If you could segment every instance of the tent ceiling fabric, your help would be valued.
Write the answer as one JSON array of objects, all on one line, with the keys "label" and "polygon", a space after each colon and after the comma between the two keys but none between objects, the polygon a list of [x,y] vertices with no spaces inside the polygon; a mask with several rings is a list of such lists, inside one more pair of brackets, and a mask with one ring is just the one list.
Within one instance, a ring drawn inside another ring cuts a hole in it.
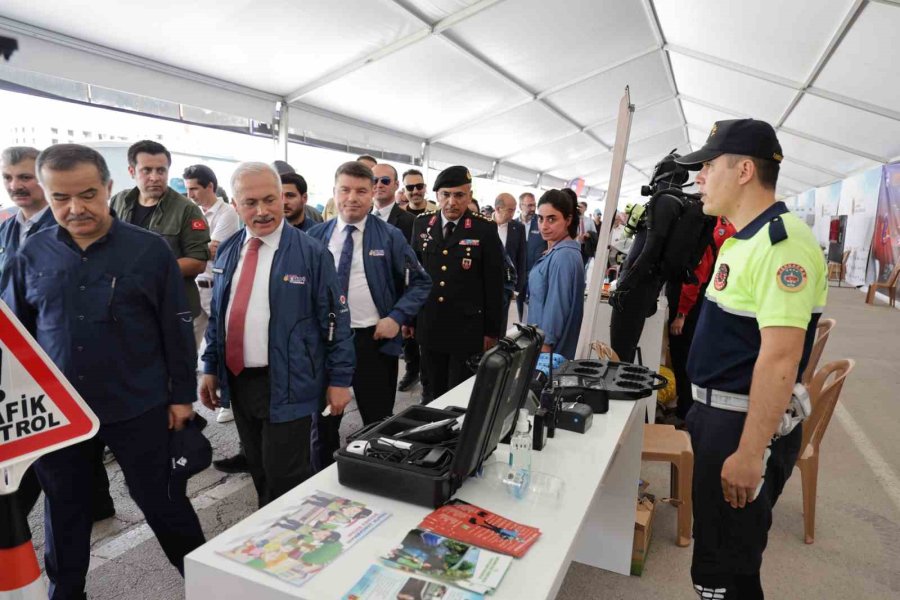
[{"label": "tent ceiling fabric", "polygon": [[[608,184],[619,99],[628,84],[635,109],[622,191],[634,193],[647,178],[657,160],[674,147],[683,153],[702,145],[714,120],[747,116],[768,120],[778,127],[786,158],[779,193],[791,194],[900,157],[900,83],[894,75],[891,43],[900,27],[900,6],[885,0],[760,0],[751,7],[735,0],[379,0],[196,0],[188,5],[167,0],[144,6],[99,0],[84,5],[43,0],[6,0],[0,8],[0,28],[22,39],[22,48],[59,56],[14,56],[9,65],[110,87],[110,59],[138,72],[143,68],[124,54],[146,58],[143,77],[120,77],[123,91],[147,94],[148,83],[165,71],[170,79],[159,85],[161,99],[196,104],[199,87],[185,85],[182,99],[171,77],[217,80],[247,88],[258,102],[265,94],[292,100],[291,130],[340,138],[342,128],[355,130],[353,139],[383,145],[383,150],[407,152],[424,142],[433,143],[433,161],[468,160],[486,174],[495,160],[517,177],[543,173],[563,179],[584,177],[588,185],[603,189]],[[97,55],[98,72],[66,69],[75,48]],[[208,95],[208,108],[217,109],[215,95]]]}]

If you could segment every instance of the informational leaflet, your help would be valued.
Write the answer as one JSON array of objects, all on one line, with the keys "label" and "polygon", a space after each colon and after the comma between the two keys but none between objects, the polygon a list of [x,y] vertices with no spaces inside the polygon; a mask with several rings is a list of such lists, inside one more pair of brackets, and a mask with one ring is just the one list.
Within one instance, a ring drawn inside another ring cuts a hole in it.
[{"label": "informational leaflet", "polygon": [[381,558],[386,565],[409,572],[422,574],[482,594],[489,594],[496,589],[512,562],[512,558],[486,550],[421,529],[414,529],[409,532],[400,545]]},{"label": "informational leaflet", "polygon": [[274,522],[246,540],[219,554],[252,568],[272,575],[297,586],[301,586],[391,515],[352,500],[318,491],[302,500],[300,505],[292,508]]},{"label": "informational leaflet", "polygon": [[419,529],[425,529],[452,539],[471,544],[490,550],[517,557],[522,557],[542,533],[539,529],[521,524],[461,500],[454,500],[429,514],[419,525]]},{"label": "informational leaflet", "polygon": [[373,564],[364,575],[348,593],[341,600],[383,600],[387,599],[410,600],[483,600],[484,596],[481,594],[453,587],[444,583],[437,583],[414,577],[402,572],[389,569]]}]

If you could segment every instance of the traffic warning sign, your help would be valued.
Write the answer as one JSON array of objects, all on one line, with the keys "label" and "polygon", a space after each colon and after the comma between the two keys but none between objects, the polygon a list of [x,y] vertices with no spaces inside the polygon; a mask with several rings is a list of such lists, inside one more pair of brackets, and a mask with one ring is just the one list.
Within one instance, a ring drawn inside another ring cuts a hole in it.
[{"label": "traffic warning sign", "polygon": [[5,304],[0,301],[0,468],[8,477],[19,470],[8,468],[19,463],[29,463],[41,455],[91,437],[96,433],[100,423],[84,401]]}]

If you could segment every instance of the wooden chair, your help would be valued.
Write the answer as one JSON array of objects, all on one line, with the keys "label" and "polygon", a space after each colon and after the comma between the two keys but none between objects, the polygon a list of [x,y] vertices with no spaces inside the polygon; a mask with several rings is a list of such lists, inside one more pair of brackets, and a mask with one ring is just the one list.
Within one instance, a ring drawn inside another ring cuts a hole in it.
[{"label": "wooden chair", "polygon": [[809,386],[818,366],[830,333],[836,324],[836,320],[828,318],[829,319],[820,319],[818,323],[816,336],[807,365],[801,380],[804,385]]},{"label": "wooden chair", "polygon": [[677,545],[683,547],[690,545],[692,534],[692,478],[694,457],[690,437],[685,431],[676,430],[673,425],[645,424],[641,460],[671,463],[670,480],[670,495],[677,507]]},{"label": "wooden chair", "polygon": [[[690,545],[692,536],[692,478],[694,457],[690,437],[685,431],[676,430],[673,425],[653,424],[644,424],[644,436],[642,450],[642,460],[654,462],[670,462],[670,496],[677,507],[677,545],[683,547]],[[608,345],[598,340],[590,344],[598,357],[618,362],[619,358],[616,352]]]},{"label": "wooden chair", "polygon": [[820,445],[837,403],[845,380],[854,367],[855,361],[847,359],[827,363],[815,374],[809,387],[810,396],[813,407],[811,416],[803,424],[803,433],[800,456],[797,461],[797,466],[800,470],[802,487],[805,543],[810,544],[814,543],[815,523],[815,515]]},{"label": "wooden chair", "polygon": [[882,283],[877,282],[870,284],[866,298],[866,304],[874,304],[876,292],[880,289],[887,289],[889,297],[889,306],[894,307],[896,303],[896,296],[898,279],[900,279],[900,262],[897,263],[892,270],[886,282]]},{"label": "wooden chair", "polygon": [[842,255],[842,259],[840,263],[829,261],[828,264],[828,281],[836,280],[840,287],[840,284],[843,280],[845,276],[847,262],[850,254],[850,250],[845,250]]}]

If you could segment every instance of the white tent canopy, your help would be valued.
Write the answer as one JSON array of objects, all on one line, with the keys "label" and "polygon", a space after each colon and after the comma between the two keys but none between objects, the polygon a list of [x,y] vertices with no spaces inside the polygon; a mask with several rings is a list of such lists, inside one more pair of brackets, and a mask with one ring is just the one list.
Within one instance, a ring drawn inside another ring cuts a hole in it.
[{"label": "white tent canopy", "polygon": [[0,34],[18,39],[20,50],[0,73],[0,79],[36,73],[268,122],[272,120],[276,101],[288,103],[290,131],[310,138],[424,158],[437,167],[462,161],[477,173],[533,184],[560,185],[565,180],[581,176],[597,195],[609,184],[617,105],[626,84],[636,107],[622,192],[631,195],[646,182],[654,164],[673,147],[684,153],[702,145],[714,120],[744,116],[766,119],[778,128],[785,155],[778,193],[790,195],[900,157],[900,82],[891,67],[893,39],[900,28],[900,7],[894,2],[862,0],[759,0],[750,4],[733,0],[239,0],[138,3],[104,0],[76,3],[43,0],[5,0],[0,8]]}]

